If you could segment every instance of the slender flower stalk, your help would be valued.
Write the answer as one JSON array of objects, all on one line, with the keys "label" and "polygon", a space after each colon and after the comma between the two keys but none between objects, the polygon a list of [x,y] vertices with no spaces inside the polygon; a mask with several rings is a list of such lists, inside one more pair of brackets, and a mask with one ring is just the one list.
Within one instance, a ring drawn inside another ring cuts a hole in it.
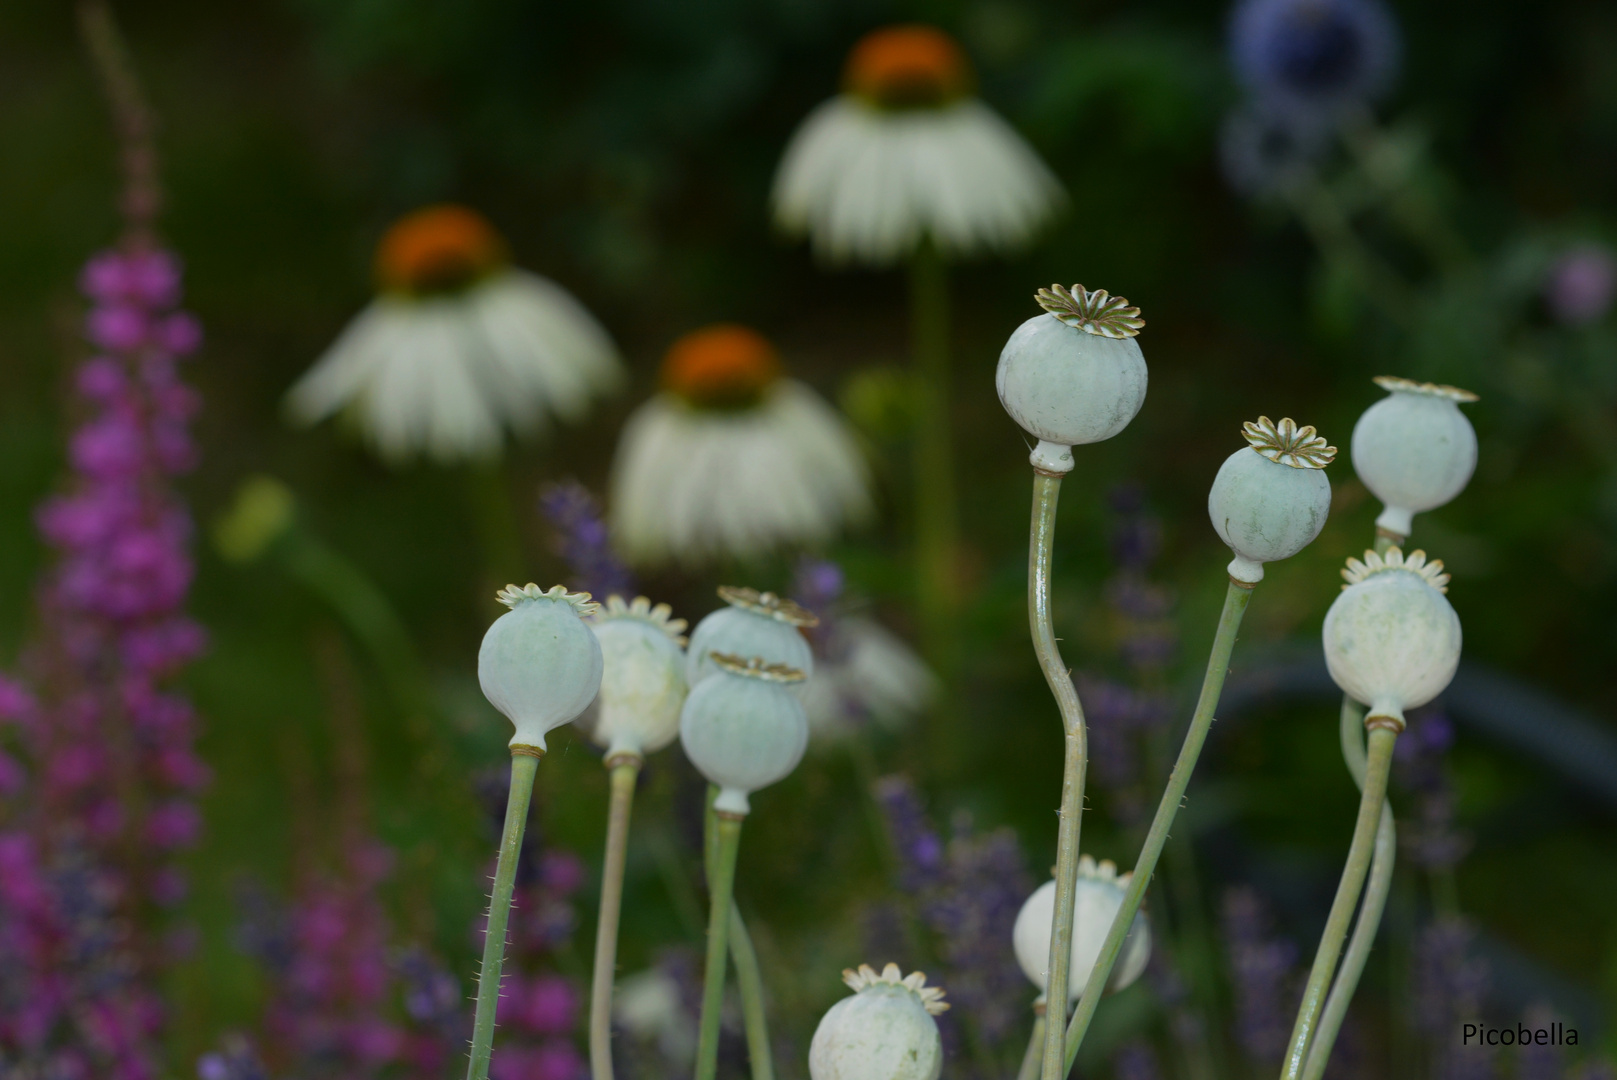
[{"label": "slender flower stalk", "polygon": [[[1056,889],[1046,992],[1048,1002],[1067,1002],[1077,884],[1083,791],[1087,758],[1087,737],[1082,708],[1070,672],[1060,656],[1052,626],[1050,592],[1050,569],[1061,475],[1035,469],[1029,564],[1029,614],[1036,655],[1060,710],[1064,733],[1064,768],[1057,844]],[[1065,1028],[1061,1023],[1047,1024],[1041,1074],[1044,1080],[1061,1080],[1070,1069],[1063,1069]]]},{"label": "slender flower stalk", "polygon": [[[732,896],[728,934],[731,959],[735,966],[750,1064],[754,1080],[774,1080],[773,1063],[764,1000],[762,976],[756,952],[738,906]],[[712,874],[717,858],[718,820],[713,805],[720,791],[718,785],[710,784],[708,789],[704,833],[704,859],[710,890],[713,884]]]},{"label": "slender flower stalk", "polygon": [[958,540],[957,500],[953,465],[950,408],[950,371],[947,267],[932,243],[922,243],[910,259],[911,341],[915,399],[913,441],[917,594],[926,651],[936,669],[946,674],[952,670],[948,653],[956,636],[950,630],[956,605],[954,574]]},{"label": "slender flower stalk", "polygon": [[611,1023],[617,944],[628,835],[636,782],[643,762],[637,755],[619,754],[610,760],[610,801],[592,984],[589,1029],[592,1080],[612,1080]]},{"label": "slender flower stalk", "polygon": [[[1358,917],[1311,1044],[1303,1076],[1304,1080],[1320,1080],[1328,1063],[1335,1041],[1371,951],[1390,892],[1397,847],[1395,819],[1389,801],[1384,799],[1371,866]],[[1363,739],[1365,708],[1344,695],[1341,713],[1341,735],[1344,758],[1357,785],[1363,790],[1367,769],[1367,754]]]},{"label": "slender flower stalk", "polygon": [[713,1080],[716,1074],[719,1044],[719,1029],[725,979],[729,929],[736,865],[744,816],[733,811],[715,810],[715,855],[711,869],[710,914],[695,1080]]},{"label": "slender flower stalk", "polygon": [[1171,825],[1183,801],[1188,784],[1212,723],[1240,626],[1255,585],[1230,579],[1198,701],[1186,736],[1132,874],[1129,887],[1067,1030],[1065,1067],[1056,1077],[1067,1076],[1100,1000],[1167,841]]},{"label": "slender flower stalk", "polygon": [[1387,788],[1391,762],[1399,727],[1395,719],[1372,717],[1365,777],[1358,819],[1342,875],[1295,1022],[1282,1073],[1283,1080],[1300,1080],[1307,1062],[1308,1046],[1317,1032],[1325,992],[1336,966],[1359,896],[1369,870]]},{"label": "slender flower stalk", "polygon": [[1017,1080],[1039,1080],[1042,1069],[1043,1052],[1047,1026],[1046,1013],[1046,998],[1042,995],[1034,1004],[1034,1022],[1028,1045],[1017,1075]]},{"label": "slender flower stalk", "polygon": [[506,934],[519,855],[521,850],[538,763],[543,752],[530,745],[513,748],[510,786],[505,820],[488,916],[476,1003],[473,1036],[467,1074],[468,1080],[487,1080],[506,944]]}]

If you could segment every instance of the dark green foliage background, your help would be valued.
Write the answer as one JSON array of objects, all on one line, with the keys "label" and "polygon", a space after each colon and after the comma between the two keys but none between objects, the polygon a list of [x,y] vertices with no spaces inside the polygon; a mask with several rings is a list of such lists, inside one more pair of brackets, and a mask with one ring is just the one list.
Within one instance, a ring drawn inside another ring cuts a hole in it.
[{"label": "dark green foliage background", "polygon": [[[205,395],[203,468],[184,485],[204,529],[248,473],[270,472],[294,486],[307,524],[372,575],[401,611],[457,716],[442,760],[424,762],[362,659],[349,659],[364,693],[373,823],[401,857],[390,900],[401,937],[429,937],[467,973],[485,851],[467,777],[500,761],[503,723],[476,698],[472,658],[493,607],[459,472],[431,467],[389,471],[338,431],[292,432],[279,418],[280,395],[367,298],[370,247],[393,216],[430,200],[476,204],[506,232],[521,264],[559,279],[601,316],[630,358],[634,387],[583,425],[518,448],[505,464],[535,581],[562,576],[532,502],[539,481],[575,475],[601,491],[620,420],[652,388],[659,354],[675,334],[715,319],[746,321],[776,338],[794,372],[834,397],[852,372],[905,357],[906,305],[901,274],[827,271],[769,227],[766,191],[787,135],[834,88],[845,49],[862,31],[892,20],[932,19],[959,35],[978,64],[982,94],[1032,138],[1073,195],[1073,210],[1025,256],[961,266],[955,274],[958,461],[969,550],[962,699],[950,721],[926,721],[877,748],[881,766],[917,775],[940,814],[967,807],[981,824],[1016,826],[1037,869],[1052,857],[1060,757],[1056,718],[1027,644],[1023,600],[1028,486],[1024,443],[991,392],[997,348],[1050,281],[1105,287],[1143,305],[1153,386],[1144,412],[1120,438],[1083,451],[1061,506],[1058,609],[1071,664],[1104,669],[1111,654],[1095,616],[1107,568],[1101,495],[1120,480],[1139,481],[1167,524],[1165,572],[1182,597],[1184,673],[1193,683],[1211,635],[1226,559],[1205,520],[1205,489],[1244,421],[1262,413],[1312,422],[1340,446],[1386,371],[1477,386],[1481,466],[1465,496],[1419,523],[1420,543],[1450,562],[1468,655],[1604,716],[1617,715],[1617,529],[1611,468],[1558,412],[1512,398],[1494,315],[1527,309],[1522,335],[1544,332],[1529,280],[1504,292],[1455,284],[1457,314],[1423,336],[1396,332],[1331,275],[1290,218],[1232,195],[1217,172],[1217,125],[1238,94],[1225,71],[1221,6],[1177,0],[1142,3],[619,0],[574,4],[481,0],[258,0],[240,5],[151,0],[119,11],[163,126],[169,238],[187,260],[189,297],[210,338],[191,374]],[[1483,253],[1617,234],[1617,8],[1589,0],[1438,2],[1397,5],[1407,42],[1404,76],[1382,115],[1417,122],[1432,140],[1425,185]],[[0,7],[0,654],[9,664],[29,630],[30,585],[43,560],[29,512],[61,476],[66,374],[78,357],[76,268],[115,235],[113,155],[103,107],[77,46],[69,5],[34,1]],[[190,1060],[225,1027],[251,1023],[263,988],[230,941],[232,883],[246,870],[285,886],[296,865],[341,859],[340,851],[293,852],[299,821],[320,821],[336,803],[332,733],[316,655],[334,626],[327,611],[270,567],[230,567],[199,537],[195,611],[213,632],[213,648],[186,679],[208,724],[201,749],[217,771],[187,910],[201,943],[174,971],[176,1061]],[[1617,857],[1611,812],[1463,730],[1456,758],[1463,821],[1479,843],[1460,875],[1461,906],[1499,938],[1617,1015]],[[739,886],[781,976],[772,989],[800,1039],[838,989],[834,972],[860,957],[855,906],[885,887],[846,759],[832,753],[758,798]],[[1220,731],[1192,795],[1191,830],[1235,830],[1252,862],[1225,866],[1215,845],[1200,848],[1208,881],[1305,881],[1284,929],[1311,943],[1350,827],[1354,793],[1336,752],[1335,708],[1327,701],[1236,718]],[[1314,642],[1343,557],[1366,545],[1375,509],[1344,457],[1331,471],[1338,503],[1323,537],[1267,579],[1252,607],[1236,669],[1276,641]],[[834,551],[894,625],[906,627],[907,448],[875,438],[885,508],[879,526]],[[567,732],[541,774],[542,827],[549,838],[597,859],[606,784],[595,758]],[[636,969],[658,945],[688,937],[644,850],[632,862],[624,967]],[[636,822],[674,834],[685,769],[656,760]],[[711,581],[683,576],[648,583],[693,621],[711,606]],[[1097,817],[1085,847],[1130,862],[1133,848]],[[1373,216],[1365,224],[1396,264],[1418,270],[1419,258]],[[1609,383],[1617,355],[1609,335],[1589,343],[1592,369]],[[758,585],[784,585],[785,562],[744,570]],[[1596,433],[1617,434],[1610,398],[1594,407]]]}]

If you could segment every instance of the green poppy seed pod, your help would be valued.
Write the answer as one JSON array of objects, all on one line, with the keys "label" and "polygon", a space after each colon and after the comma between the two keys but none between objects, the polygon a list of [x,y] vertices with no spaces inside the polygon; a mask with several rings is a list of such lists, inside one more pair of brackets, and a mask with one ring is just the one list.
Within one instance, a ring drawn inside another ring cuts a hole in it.
[{"label": "green poppy seed pod", "polygon": [[805,678],[813,674],[813,658],[810,644],[800,631],[818,625],[816,616],[796,603],[772,593],[742,587],[722,586],[716,591],[727,605],[704,617],[692,633],[687,653],[687,680],[692,689],[718,669],[709,656],[715,652],[744,657],[757,657],[768,663],[781,665],[801,671]]},{"label": "green poppy seed pod", "polygon": [[[1091,856],[1083,855],[1079,862],[1069,981],[1069,998],[1075,1002],[1082,994],[1124,898],[1132,873],[1117,874],[1115,864],[1106,859],[1097,864]],[[1013,927],[1013,949],[1024,974],[1043,993],[1046,989],[1056,886],[1054,879],[1039,887],[1024,904]],[[1106,986],[1107,992],[1119,991],[1136,981],[1148,963],[1152,943],[1149,921],[1144,912],[1137,912]]]},{"label": "green poppy seed pod", "polygon": [[1396,546],[1382,555],[1366,550],[1364,561],[1350,559],[1342,574],[1347,583],[1327,613],[1323,633],[1324,650],[1331,677],[1346,694],[1369,707],[1367,726],[1381,720],[1400,731],[1405,727],[1404,711],[1429,702],[1446,688],[1456,671],[1463,643],[1459,619],[1444,595],[1449,578],[1440,560],[1427,561],[1423,551],[1415,551],[1406,559]]},{"label": "green poppy seed pod", "polygon": [[715,673],[695,686],[686,700],[680,719],[680,739],[688,760],[720,790],[715,809],[743,816],[750,811],[748,795],[785,777],[800,763],[808,742],[808,722],[802,704],[789,687],[805,678],[800,670],[754,658],[746,659],[723,653],[713,653]]},{"label": "green poppy seed pod", "polygon": [[1445,505],[1465,488],[1476,466],[1478,446],[1474,428],[1458,407],[1461,403],[1477,401],[1477,394],[1451,386],[1381,376],[1373,380],[1390,394],[1366,410],[1355,425],[1351,440],[1351,454],[1355,471],[1371,493],[1385,505],[1375,524],[1382,532],[1403,539],[1411,535],[1413,515]]},{"label": "green poppy seed pod", "polygon": [[1103,441],[1121,432],[1139,411],[1146,395],[1148,376],[1145,362],[1135,336],[1144,325],[1137,307],[1128,307],[1126,299],[1075,285],[1070,291],[1058,285],[1039,291],[1036,298],[1047,313],[1028,320],[1015,330],[1001,352],[996,373],[996,388],[1004,408],[1020,427],[1041,441],[1029,457],[1034,467],[1047,473],[1063,474],[1073,469],[1072,446]]},{"label": "green poppy seed pod", "polygon": [[499,601],[512,609],[495,621],[483,637],[478,659],[478,677],[486,698],[517,727],[510,746],[545,751],[545,734],[577,718],[597,695],[602,675],[602,652],[596,638],[582,620],[599,609],[587,593],[570,593],[560,584],[544,592],[531,583],[524,587],[508,586],[497,594]]},{"label": "green poppy seed pod", "polygon": [[948,1009],[942,988],[925,986],[925,974],[917,971],[903,978],[897,965],[889,963],[879,975],[869,964],[843,972],[843,981],[856,993],[837,1002],[823,1017],[811,1041],[809,1064],[811,1080],[937,1080],[942,1070],[943,1050],[934,1016]]},{"label": "green poppy seed pod", "polygon": [[683,631],[687,622],[672,618],[668,604],[652,605],[646,597],[636,597],[630,604],[614,594],[588,623],[600,646],[603,660],[601,686],[596,700],[575,722],[599,745],[605,748],[607,761],[624,754],[640,758],[671,743],[678,736],[680,715],[687,693]]},{"label": "green poppy seed pod", "polygon": [[1263,564],[1291,557],[1318,536],[1326,521],[1331,499],[1331,487],[1323,471],[1337,453],[1311,426],[1299,427],[1288,417],[1276,425],[1266,416],[1245,424],[1242,432],[1250,445],[1232,454],[1219,469],[1209,494],[1209,512],[1214,528],[1235,556],[1227,568],[1232,579],[1253,586],[1264,577]]}]

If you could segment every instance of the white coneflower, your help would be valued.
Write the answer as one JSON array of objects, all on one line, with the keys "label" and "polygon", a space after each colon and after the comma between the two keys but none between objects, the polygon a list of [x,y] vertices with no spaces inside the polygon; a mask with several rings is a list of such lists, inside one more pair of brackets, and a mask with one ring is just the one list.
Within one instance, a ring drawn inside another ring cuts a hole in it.
[{"label": "white coneflower", "polygon": [[904,259],[927,238],[947,257],[1012,247],[1025,241],[1063,201],[1061,187],[1035,152],[1008,124],[972,94],[974,78],[964,53],[948,35],[930,26],[906,25],[873,31],[858,42],[846,62],[843,93],[819,106],[802,124],[789,145],[775,180],[774,203],[777,220],[790,231],[808,234],[817,252],[829,259],[883,265]]},{"label": "white coneflower", "polygon": [[614,463],[611,512],[614,535],[625,556],[641,565],[672,561],[695,563],[726,556],[753,557],[782,545],[817,542],[831,537],[846,523],[864,518],[871,510],[868,469],[848,424],[825,401],[802,383],[783,377],[777,352],[760,334],[741,326],[724,324],[704,328],[680,338],[668,352],[662,370],[663,391],[640,408],[625,425]]},{"label": "white coneflower", "polygon": [[939,692],[939,679],[906,642],[871,618],[852,615],[839,617],[816,637],[823,654],[813,676],[804,683],[803,700],[813,737],[831,742],[852,735],[867,721],[894,728],[921,712]]},{"label": "white coneflower", "polygon": [[615,348],[602,327],[574,298],[551,281],[511,266],[503,239],[481,215],[462,206],[440,205],[417,210],[392,225],[378,246],[375,266],[381,292],[288,394],[288,411],[300,422],[313,423],[344,410],[352,414],[363,434],[390,460],[425,454],[444,462],[495,455],[507,430],[526,435],[542,429],[552,417],[580,420],[594,398],[616,387],[622,375]]}]

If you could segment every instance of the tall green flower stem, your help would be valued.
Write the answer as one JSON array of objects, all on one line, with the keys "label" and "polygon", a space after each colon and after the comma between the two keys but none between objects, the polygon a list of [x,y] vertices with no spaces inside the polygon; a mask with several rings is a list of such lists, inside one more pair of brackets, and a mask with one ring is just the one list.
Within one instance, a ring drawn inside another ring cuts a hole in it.
[{"label": "tall green flower stem", "polygon": [[475,462],[468,466],[468,496],[473,517],[484,552],[486,577],[499,582],[526,580],[527,564],[505,473],[499,459]]},{"label": "tall green flower stem", "polygon": [[607,834],[592,983],[589,1033],[592,1080],[613,1080],[611,1041],[611,1017],[617,946],[628,836],[636,782],[643,762],[637,755],[618,754],[608,761],[610,790]]},{"label": "tall green flower stem", "polygon": [[486,935],[477,991],[472,1041],[467,1076],[469,1080],[487,1080],[491,1055],[496,1012],[499,998],[509,916],[516,872],[538,765],[543,752],[535,747],[520,746],[512,748],[512,764],[508,802],[486,928]]},{"label": "tall green flower stem", "polygon": [[1042,1069],[1043,1051],[1047,1028],[1045,999],[1042,995],[1034,1004],[1034,1021],[1030,1039],[1017,1075],[1017,1080],[1038,1080]]},{"label": "tall green flower stem", "polygon": [[1392,756],[1398,733],[1395,722],[1374,716],[1366,722],[1369,729],[1367,764],[1358,818],[1344,869],[1300,1006],[1281,1074],[1283,1080],[1300,1080],[1306,1063],[1308,1047],[1315,1034],[1326,989],[1331,980],[1370,866],[1386,794]]},{"label": "tall green flower stem", "polygon": [[[755,948],[740,911],[732,896],[729,920],[729,952],[735,968],[743,1015],[743,1022],[753,1080],[773,1080],[774,1076],[761,972]],[[717,855],[717,817],[713,804],[719,792],[718,786],[709,784],[704,832],[705,860],[710,890],[713,882],[712,875]]]},{"label": "tall green flower stem", "polygon": [[924,241],[911,258],[909,270],[914,411],[913,448],[917,598],[927,656],[945,679],[953,677],[954,642],[953,619],[957,606],[955,574],[958,549],[957,503],[952,452],[948,293],[947,267],[931,242]]},{"label": "tall green flower stem", "polygon": [[[1359,914],[1342,961],[1309,1047],[1303,1080],[1321,1080],[1338,1033],[1371,951],[1391,889],[1396,851],[1396,828],[1390,802],[1384,800],[1370,869]],[[1344,758],[1362,793],[1367,770],[1367,754],[1364,737],[1365,708],[1344,695],[1341,711],[1340,733]]]},{"label": "tall green flower stem", "polygon": [[720,1019],[725,982],[730,916],[733,903],[733,888],[743,818],[732,813],[717,811],[715,855],[710,871],[711,897],[703,996],[695,1076],[697,1080],[713,1080],[717,1067]]},{"label": "tall green flower stem", "polygon": [[[1050,570],[1061,475],[1035,469],[1029,552],[1029,621],[1036,655],[1060,711],[1064,735],[1064,766],[1057,842],[1056,889],[1045,995],[1063,1017],[1068,997],[1084,781],[1087,762],[1087,735],[1082,708],[1070,672],[1060,656],[1051,621]],[[1058,1022],[1046,1024],[1041,1075],[1044,1080],[1062,1080],[1065,1026]]]},{"label": "tall green flower stem", "polygon": [[1187,733],[1136,863],[1120,909],[1114,919],[1067,1030],[1065,1066],[1059,1077],[1069,1073],[1151,880],[1211,726],[1244,614],[1249,604],[1254,585],[1230,579],[1199,696]]}]

